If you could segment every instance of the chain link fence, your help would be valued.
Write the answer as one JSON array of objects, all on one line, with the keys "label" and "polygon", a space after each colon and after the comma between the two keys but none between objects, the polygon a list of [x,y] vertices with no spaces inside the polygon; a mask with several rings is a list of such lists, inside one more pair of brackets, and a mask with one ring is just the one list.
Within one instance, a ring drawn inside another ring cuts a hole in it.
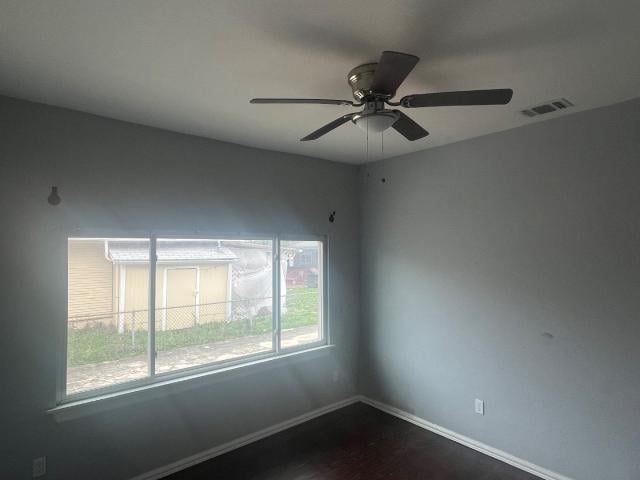
[{"label": "chain link fence", "polygon": [[[159,351],[209,343],[270,332],[272,328],[271,309],[265,309],[265,302],[270,305],[271,298],[262,298],[158,308],[155,310],[156,332],[156,346]],[[148,344],[148,309],[110,313],[112,314],[75,316],[68,319],[68,358],[70,366],[107,361],[116,360],[145,352]]]},{"label": "chain link fence", "polygon": [[[262,297],[249,299],[159,308],[155,309],[156,337],[156,347],[159,352],[188,346],[209,344],[226,340],[269,333],[273,331],[272,297]],[[148,341],[148,310],[143,309],[99,315],[84,315],[69,318],[68,345],[68,359],[71,366],[121,359],[146,352]],[[291,288],[282,300],[282,330],[318,323],[320,309],[317,289],[303,288]]]},{"label": "chain link fence", "polygon": [[[271,315],[271,297],[185,305],[159,308],[155,309],[156,331],[176,330],[214,323],[227,324],[238,322],[254,325],[257,320]],[[96,327],[113,328],[120,334],[129,333],[135,334],[136,331],[147,330],[149,318],[147,309],[141,309],[107,314],[80,315],[68,318],[69,328],[73,330]]]}]

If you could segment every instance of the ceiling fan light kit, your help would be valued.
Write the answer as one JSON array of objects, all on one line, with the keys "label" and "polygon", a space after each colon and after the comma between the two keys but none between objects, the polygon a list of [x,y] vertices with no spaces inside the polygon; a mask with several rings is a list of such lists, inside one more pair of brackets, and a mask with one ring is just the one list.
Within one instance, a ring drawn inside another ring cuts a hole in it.
[{"label": "ceiling fan light kit", "polygon": [[249,102],[255,104],[310,104],[343,105],[357,107],[365,107],[361,111],[342,116],[301,139],[303,141],[315,140],[338,127],[350,121],[365,131],[378,133],[392,127],[409,141],[413,141],[426,137],[429,133],[423,128],[400,110],[387,109],[386,105],[407,108],[414,108],[447,106],[502,105],[509,103],[514,92],[510,89],[477,90],[418,94],[405,96],[398,102],[391,101],[399,87],[420,60],[417,56],[393,51],[383,51],[378,63],[370,63],[357,66],[348,73],[347,80],[352,90],[352,94],[356,102],[348,100],[281,98],[254,98]]},{"label": "ceiling fan light kit", "polygon": [[390,128],[398,119],[398,115],[392,111],[381,111],[377,112],[359,114],[355,115],[352,121],[365,132],[379,133]]}]

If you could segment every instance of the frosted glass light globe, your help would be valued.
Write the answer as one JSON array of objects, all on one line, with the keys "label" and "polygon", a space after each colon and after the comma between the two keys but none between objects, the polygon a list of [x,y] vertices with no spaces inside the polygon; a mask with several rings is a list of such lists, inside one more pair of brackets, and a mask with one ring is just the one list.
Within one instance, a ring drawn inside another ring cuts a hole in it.
[{"label": "frosted glass light globe", "polygon": [[377,112],[377,113],[365,115],[359,117],[354,120],[355,124],[364,131],[368,131],[374,133],[379,133],[391,127],[397,121],[397,116],[391,112]]}]

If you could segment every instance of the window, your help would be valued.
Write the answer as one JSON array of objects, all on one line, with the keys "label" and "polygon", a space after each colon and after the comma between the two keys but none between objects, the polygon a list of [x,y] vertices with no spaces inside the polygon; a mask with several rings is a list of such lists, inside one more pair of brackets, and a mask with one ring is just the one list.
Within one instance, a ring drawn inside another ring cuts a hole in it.
[{"label": "window", "polygon": [[316,346],[326,342],[324,291],[324,241],[318,240],[207,238],[69,238],[68,243],[68,312],[65,398],[80,398],[149,383],[175,375],[186,374],[197,368],[215,369],[221,366]]},{"label": "window", "polygon": [[320,341],[323,335],[323,302],[322,287],[323,283],[322,260],[322,242],[314,241],[289,241],[281,240],[280,247],[282,269],[286,280],[280,294],[281,333],[280,340],[283,348],[295,347]]},{"label": "window", "polygon": [[128,239],[124,238],[96,239],[69,239],[68,244],[68,305],[66,394],[71,395],[147,378],[150,370],[148,348],[150,239]]}]

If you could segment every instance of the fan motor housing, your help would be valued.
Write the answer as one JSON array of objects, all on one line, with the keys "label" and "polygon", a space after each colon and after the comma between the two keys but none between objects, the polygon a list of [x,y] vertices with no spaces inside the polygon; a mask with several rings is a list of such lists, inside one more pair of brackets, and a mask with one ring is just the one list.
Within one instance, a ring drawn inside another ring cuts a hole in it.
[{"label": "fan motor housing", "polygon": [[354,98],[358,101],[361,101],[366,98],[373,96],[374,93],[371,89],[372,82],[377,65],[377,63],[367,63],[353,68],[348,74],[347,79],[353,93]]}]

